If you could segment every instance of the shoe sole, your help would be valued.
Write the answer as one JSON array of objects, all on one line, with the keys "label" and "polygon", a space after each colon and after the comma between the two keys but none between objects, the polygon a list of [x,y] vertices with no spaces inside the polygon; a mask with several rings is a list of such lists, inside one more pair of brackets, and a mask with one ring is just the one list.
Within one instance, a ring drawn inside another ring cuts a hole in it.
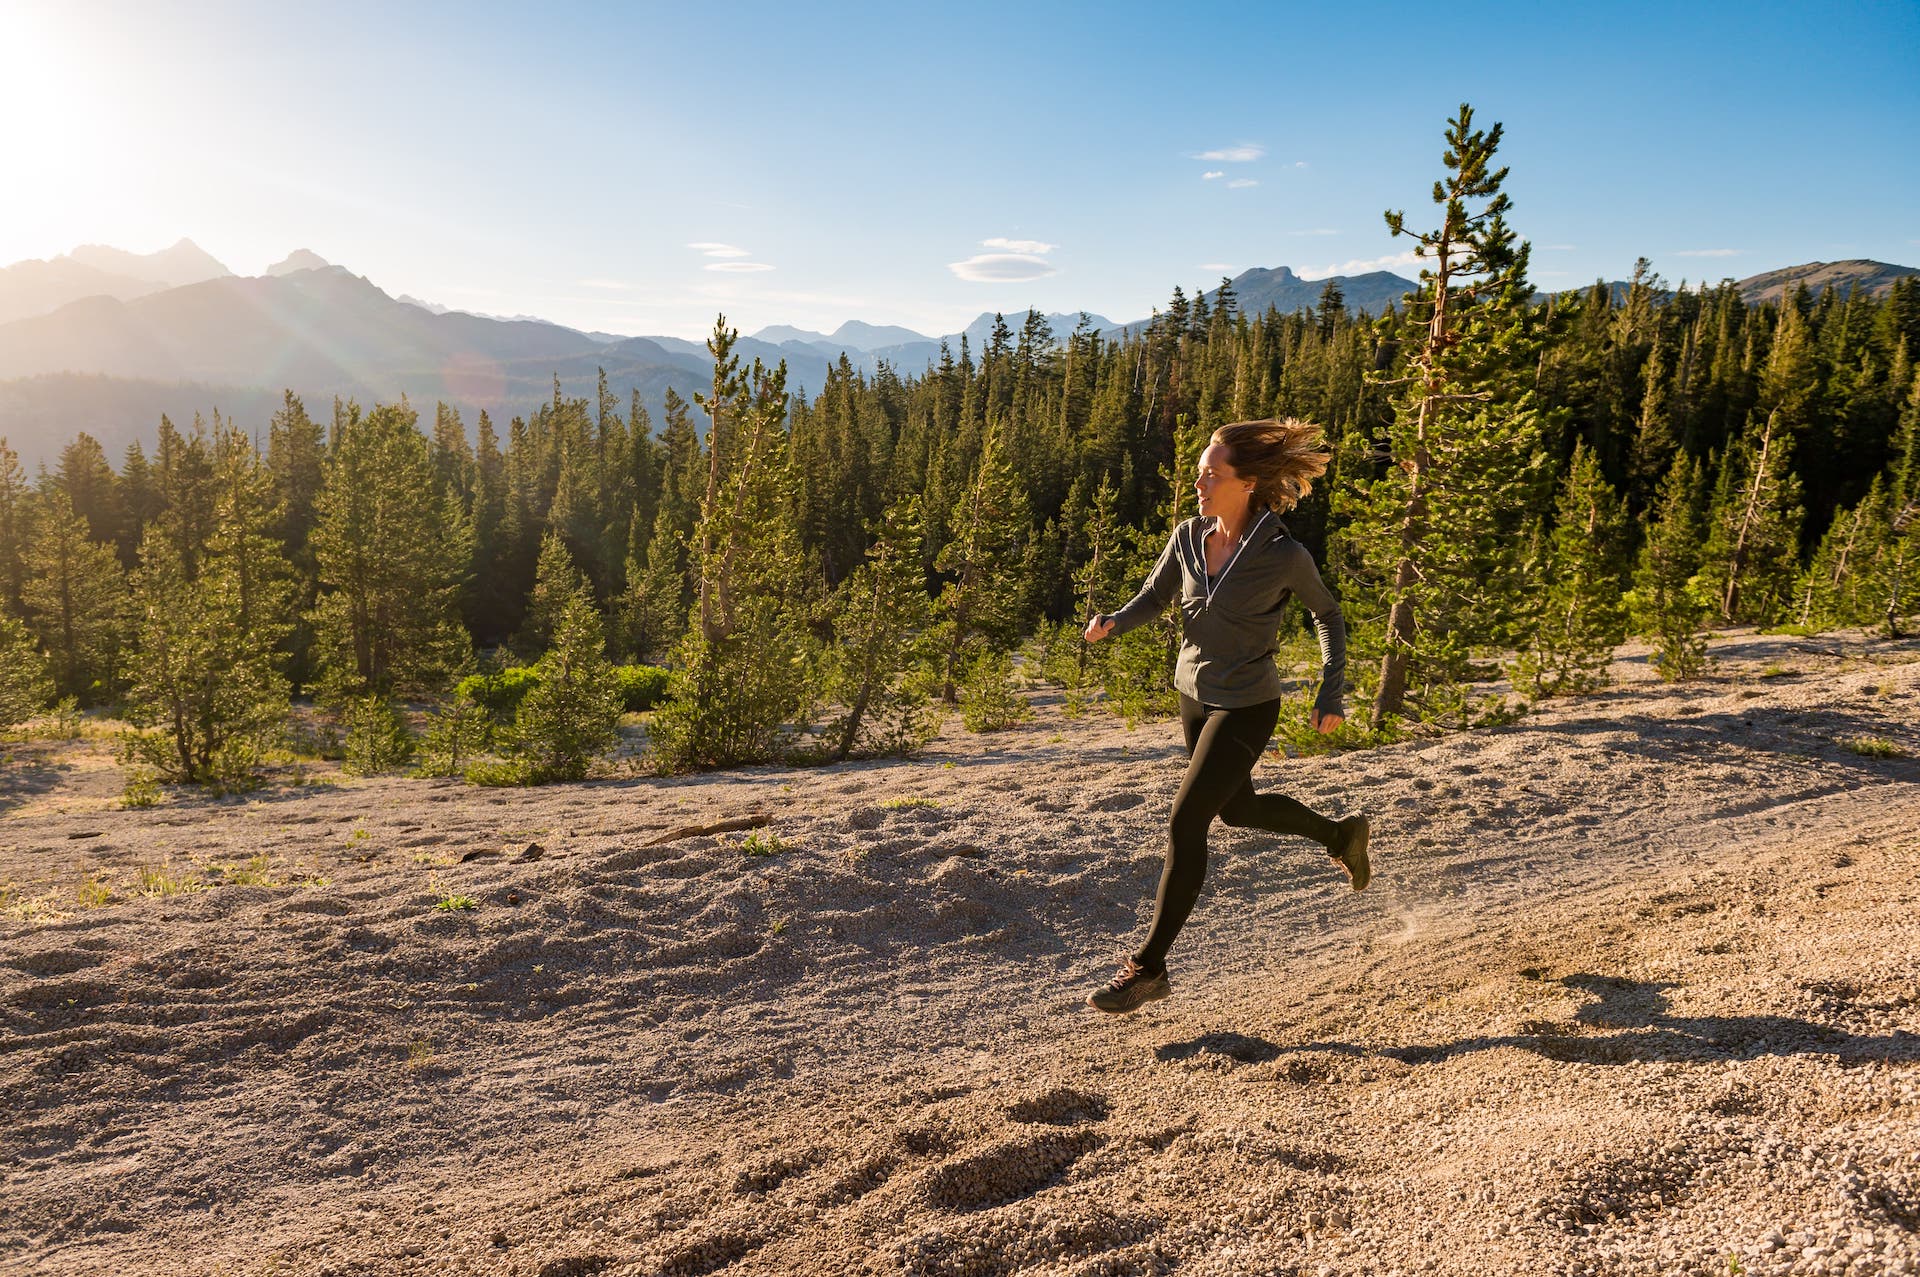
[{"label": "shoe sole", "polygon": [[1357,818],[1360,822],[1359,831],[1355,844],[1335,859],[1345,867],[1349,875],[1352,888],[1356,891],[1364,890],[1370,881],[1371,874],[1368,850],[1370,839],[1370,822],[1363,816]]}]

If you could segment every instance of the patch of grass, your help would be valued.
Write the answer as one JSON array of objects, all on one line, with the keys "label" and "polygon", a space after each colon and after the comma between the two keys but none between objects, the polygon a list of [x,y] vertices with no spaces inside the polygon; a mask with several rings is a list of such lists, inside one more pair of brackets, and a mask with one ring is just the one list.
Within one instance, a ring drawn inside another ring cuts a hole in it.
[{"label": "patch of grass", "polygon": [[789,846],[775,834],[770,831],[755,830],[749,833],[739,844],[739,849],[748,856],[772,856],[788,850]]},{"label": "patch of grass", "polygon": [[783,934],[787,927],[789,920],[785,917],[777,917],[771,921],[769,929],[770,934],[776,936]]},{"label": "patch of grass", "polygon": [[418,1070],[429,1067],[432,1063],[435,1053],[435,1049],[429,1037],[422,1036],[411,1041],[407,1047],[406,1064],[409,1069]]},{"label": "patch of grass", "polygon": [[0,883],[0,913],[25,921],[30,921],[55,916],[56,912],[45,895],[27,896],[15,883],[9,882]]},{"label": "patch of grass", "polygon": [[1791,676],[1796,672],[1786,667],[1778,664],[1771,664],[1759,672],[1758,678],[1765,680]]},{"label": "patch of grass", "polygon": [[367,839],[371,836],[369,831],[363,828],[356,828],[349,833],[347,840],[351,843],[363,841]]},{"label": "patch of grass", "polygon": [[1838,739],[1839,746],[1858,756],[1885,759],[1905,758],[1911,756],[1909,751],[1897,743],[1883,737],[1871,736],[1855,736]]},{"label": "patch of grass", "polygon": [[267,853],[258,853],[243,863],[230,863],[217,866],[227,884],[241,885],[276,886],[281,884],[271,873],[271,856]]},{"label": "patch of grass", "polygon": [[81,908],[94,908],[103,906],[111,902],[114,898],[110,885],[102,876],[96,873],[89,873],[76,888],[76,900]]},{"label": "patch of grass", "polygon": [[469,910],[477,908],[477,902],[472,898],[463,894],[451,893],[446,893],[439,898],[434,907],[438,910],[446,911]]},{"label": "patch of grass", "polygon": [[155,806],[161,801],[162,795],[155,773],[148,768],[134,768],[128,774],[119,803],[124,809],[140,809]]},{"label": "patch of grass", "polygon": [[170,861],[159,865],[143,864],[137,867],[134,892],[142,897],[157,898],[197,892],[205,889],[206,883],[190,871],[176,873]]},{"label": "patch of grass", "polygon": [[938,808],[942,805],[936,800],[922,797],[905,797],[885,800],[878,805],[884,809],[893,810],[899,810],[915,808]]}]

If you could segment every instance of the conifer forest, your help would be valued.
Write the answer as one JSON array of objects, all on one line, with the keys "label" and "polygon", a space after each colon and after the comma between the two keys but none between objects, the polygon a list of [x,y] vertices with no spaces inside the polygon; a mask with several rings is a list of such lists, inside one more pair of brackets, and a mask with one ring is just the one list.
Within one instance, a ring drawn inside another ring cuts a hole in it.
[{"label": "conifer forest", "polygon": [[[1079,640],[1088,616],[1126,603],[1192,503],[1194,462],[1211,429],[1234,420],[1290,416],[1322,425],[1335,459],[1289,523],[1342,601],[1353,647],[1345,744],[1383,738],[1415,722],[1466,728],[1599,687],[1615,644],[1640,636],[1665,678],[1696,675],[1715,626],[1900,629],[1920,606],[1920,289],[1910,277],[1879,297],[1830,289],[1751,304],[1731,284],[1667,283],[1643,258],[1625,283],[1542,296],[1529,278],[1524,209],[1508,203],[1499,134],[1464,109],[1447,125],[1445,162],[1404,184],[1418,199],[1386,223],[1421,252],[1420,288],[1384,315],[1350,314],[1335,284],[1299,313],[1244,311],[1230,290],[1172,294],[1143,332],[1053,331],[1038,313],[1006,317],[977,350],[963,339],[929,367],[856,372],[844,357],[820,387],[790,387],[784,368],[742,363],[725,316],[713,328],[711,381],[667,400],[661,421],[602,380],[590,399],[554,393],[505,423],[449,403],[309,404],[290,391],[271,421],[159,420],[153,441],[112,458],[81,432],[36,476],[0,438],[0,727],[70,699],[129,722],[128,752],[169,781],[239,784],[282,747],[295,721],[325,732],[352,765],[519,783],[581,776],[613,747],[621,711],[647,708],[650,756],[666,770],[910,751],[953,709],[978,731],[1019,716],[1018,677],[1136,718],[1168,710],[1177,613],[1110,644]],[[1318,665],[1302,655],[1303,705]]]}]

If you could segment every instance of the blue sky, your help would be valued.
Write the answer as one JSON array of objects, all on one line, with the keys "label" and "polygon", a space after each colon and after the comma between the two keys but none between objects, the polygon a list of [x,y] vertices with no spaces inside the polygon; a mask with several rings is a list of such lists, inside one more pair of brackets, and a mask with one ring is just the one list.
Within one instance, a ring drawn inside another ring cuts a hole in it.
[{"label": "blue sky", "polygon": [[1380,213],[1397,206],[1425,225],[1447,117],[1463,99],[1504,128],[1514,227],[1535,246],[1535,281],[1547,289],[1624,276],[1641,253],[1669,280],[1735,277],[1809,260],[1862,257],[1920,265],[1920,4],[1481,6],[1438,30],[1432,5],[799,5],[92,4],[0,2],[0,118],[29,121],[0,153],[0,263],[58,254],[86,241],[150,252],[186,235],[242,274],[306,246],[389,290],[483,312],[535,314],[587,329],[700,336],[720,309],[745,332],[776,322],[828,330],[847,318],[951,332],[983,310],[1090,310],[1120,321],[1245,267],[1289,265],[1306,276],[1400,265]]}]

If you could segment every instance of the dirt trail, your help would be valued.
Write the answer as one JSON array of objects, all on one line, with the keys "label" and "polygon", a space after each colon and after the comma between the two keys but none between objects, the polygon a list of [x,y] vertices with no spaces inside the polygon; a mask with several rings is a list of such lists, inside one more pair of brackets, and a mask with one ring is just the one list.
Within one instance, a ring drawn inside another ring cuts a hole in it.
[{"label": "dirt trail", "polygon": [[[1257,779],[1331,811],[1374,815],[1377,878],[1357,895],[1309,844],[1216,828],[1207,892],[1171,958],[1174,998],[1117,1020],[1079,1005],[1137,937],[1151,903],[1169,800],[1184,762],[1175,727],[1067,719],[1045,697],[1032,724],[988,739],[953,730],[922,760],[503,792],[389,779],[120,812],[116,769],[92,755],[12,776],[0,798],[0,880],[66,916],[0,917],[0,1272],[49,1273],[1309,1273],[1920,1272],[1920,644],[1735,636],[1709,680],[1669,689],[1625,648],[1615,689],[1497,729],[1324,759],[1267,759]],[[736,831],[647,845],[664,832],[765,811],[784,851],[748,856]],[[228,881],[193,894],[131,895],[140,865],[176,876]],[[1875,758],[1843,743],[1867,736],[1907,754]],[[124,898],[78,909],[87,880]]]}]

